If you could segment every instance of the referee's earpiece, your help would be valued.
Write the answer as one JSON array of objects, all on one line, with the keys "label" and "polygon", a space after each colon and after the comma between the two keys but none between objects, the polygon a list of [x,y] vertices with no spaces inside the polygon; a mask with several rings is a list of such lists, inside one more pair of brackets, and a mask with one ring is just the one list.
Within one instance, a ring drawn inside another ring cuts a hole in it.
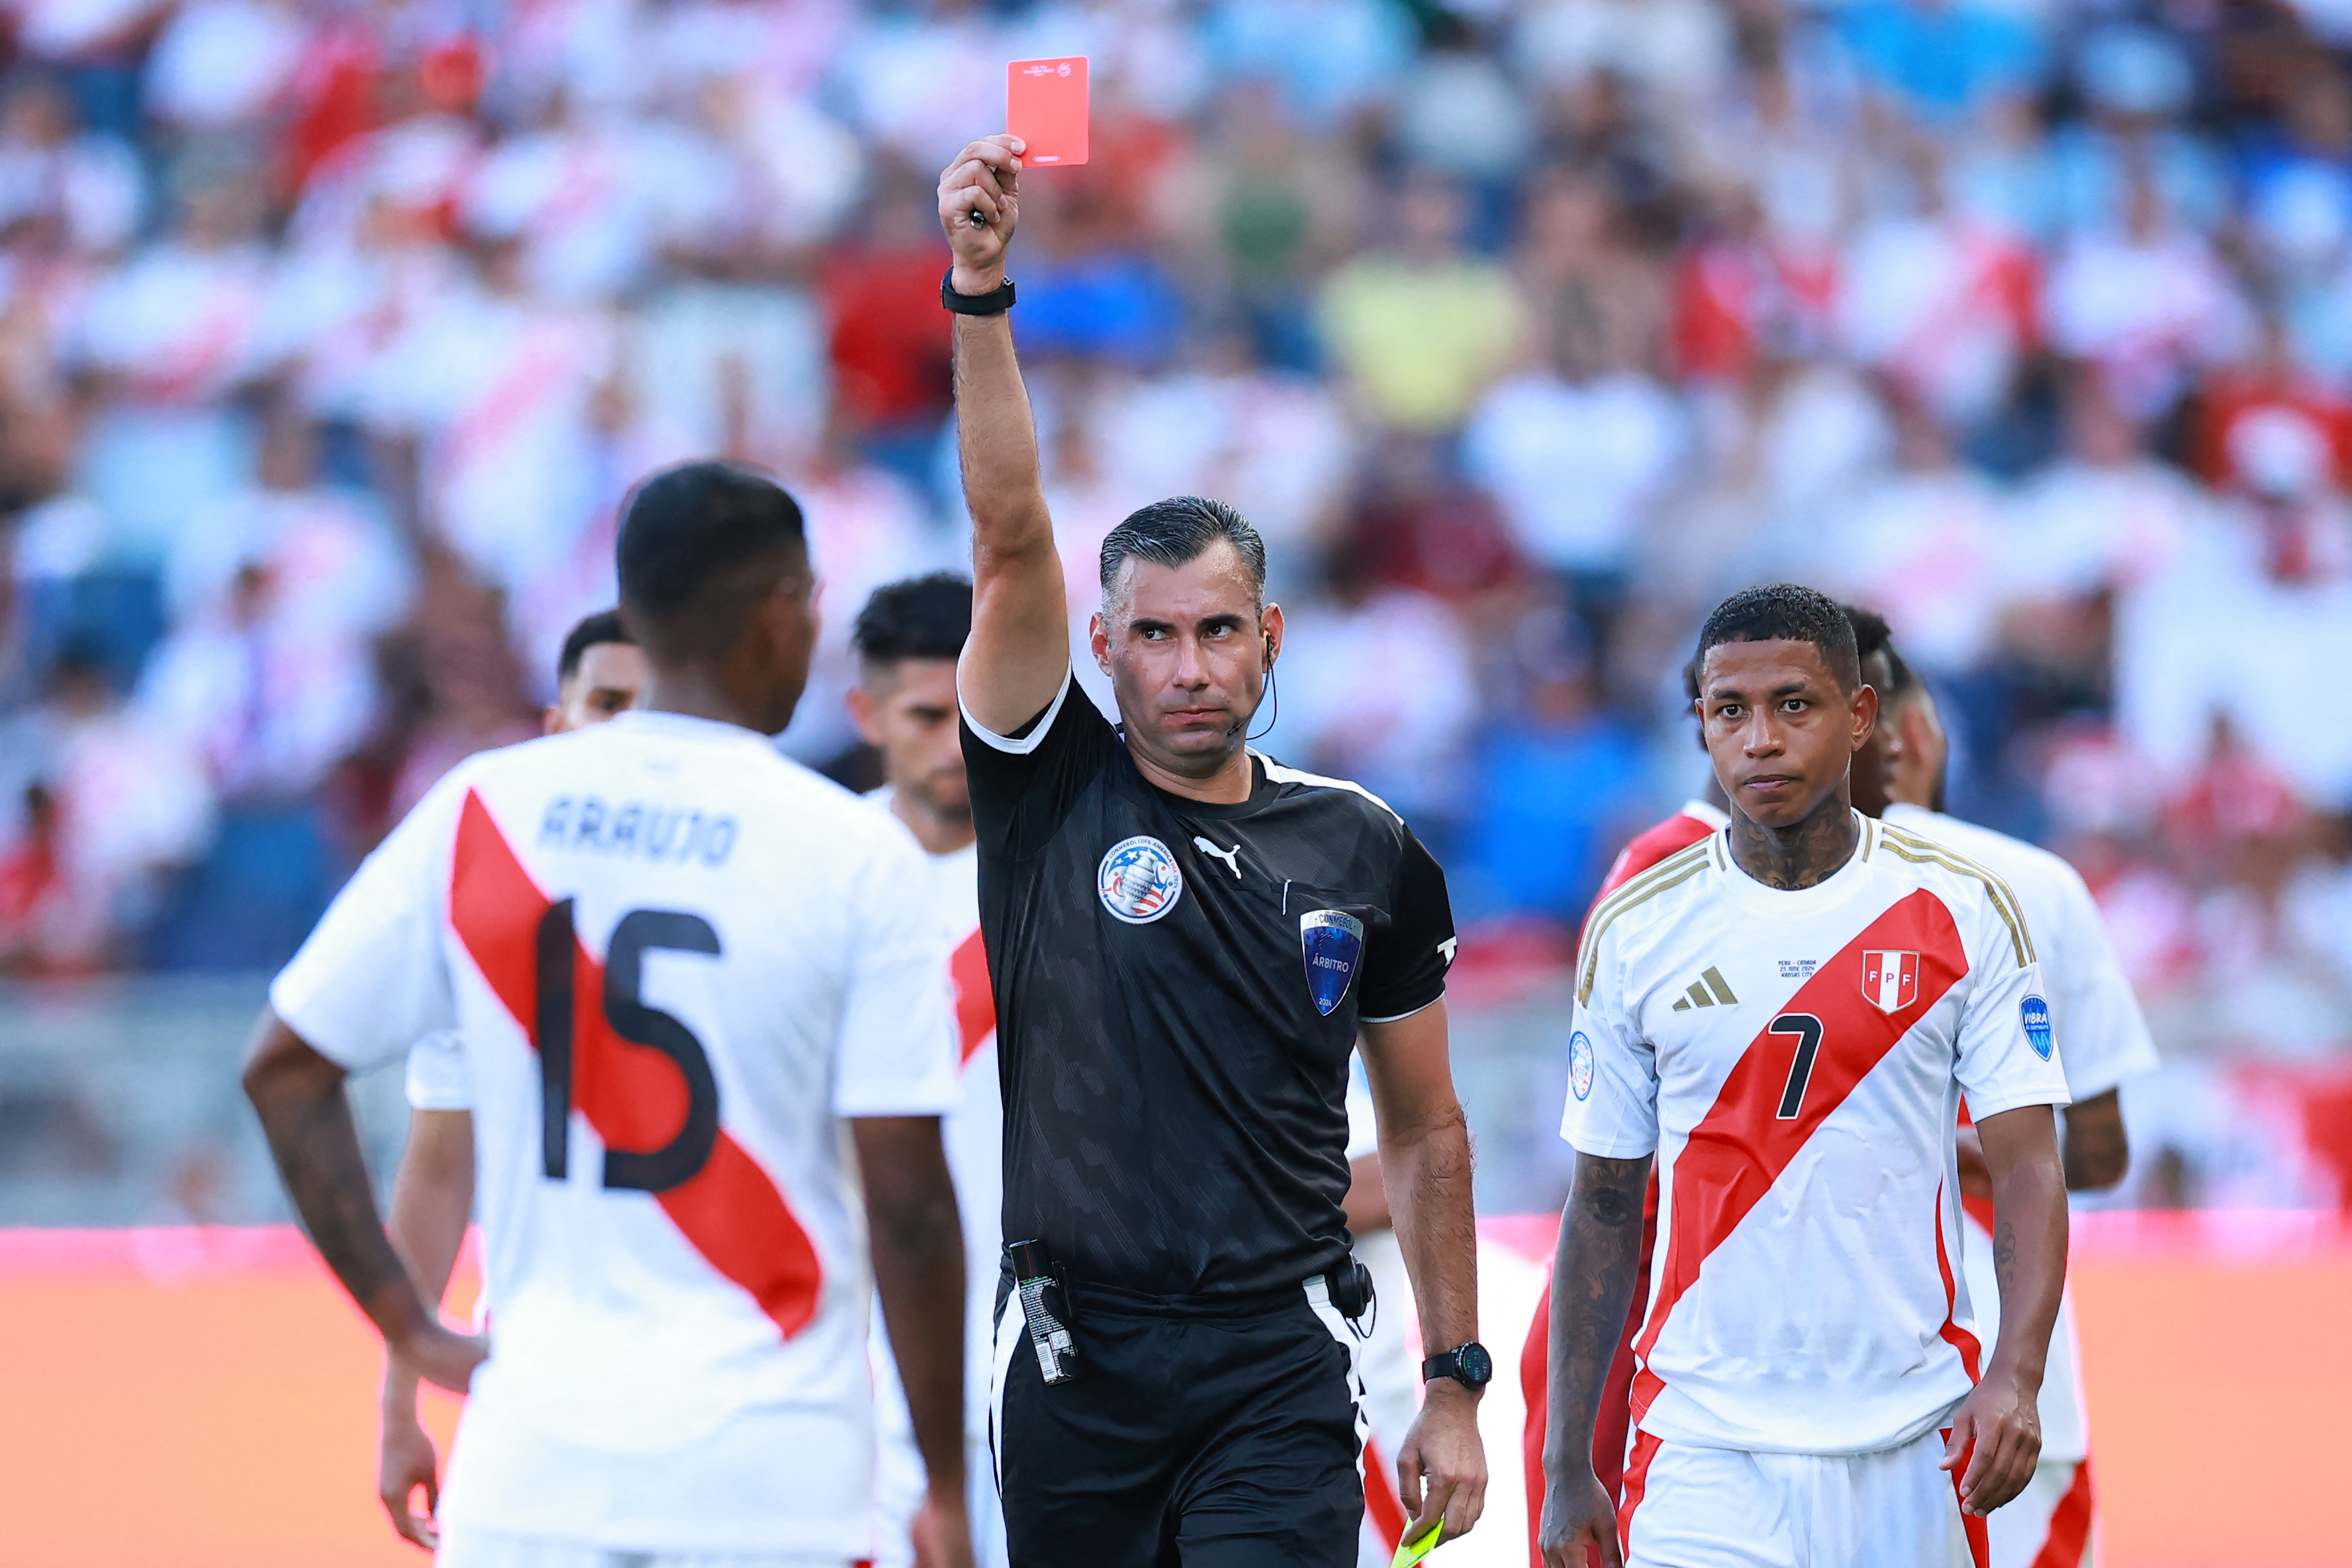
[{"label": "referee's earpiece", "polygon": [[1273,668],[1275,656],[1274,644],[1271,632],[1263,633],[1265,654],[1265,672],[1270,674]]}]

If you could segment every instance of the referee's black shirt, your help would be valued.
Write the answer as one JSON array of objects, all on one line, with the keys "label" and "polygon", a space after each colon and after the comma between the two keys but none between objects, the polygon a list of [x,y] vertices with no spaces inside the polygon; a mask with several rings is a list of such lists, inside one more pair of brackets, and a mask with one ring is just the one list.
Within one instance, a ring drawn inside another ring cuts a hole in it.
[{"label": "referee's black shirt", "polygon": [[1344,1257],[1348,1061],[1359,1023],[1403,1018],[1441,997],[1455,936],[1443,872],[1395,812],[1354,785],[1289,769],[1253,754],[1254,789],[1245,803],[1205,804],[1158,790],[1139,773],[1119,735],[1073,682],[1017,739],[962,727],[978,850],[980,913],[996,1006],[1004,1109],[1004,1236],[1041,1239],[1076,1280],[1157,1298],[1234,1297],[1293,1287]]}]

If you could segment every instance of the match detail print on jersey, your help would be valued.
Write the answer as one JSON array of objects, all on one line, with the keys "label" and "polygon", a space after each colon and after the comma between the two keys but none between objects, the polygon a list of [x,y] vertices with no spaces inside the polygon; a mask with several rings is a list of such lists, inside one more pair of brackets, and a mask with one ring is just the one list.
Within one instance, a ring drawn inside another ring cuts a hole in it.
[{"label": "match detail print on jersey", "polygon": [[[1696,1282],[1706,1258],[1734,1232],[1822,1124],[1906,1033],[1968,971],[1962,939],[1948,910],[1932,893],[1919,889],[1891,906],[1804,983],[1732,1069],[1708,1113],[1694,1126],[1673,1167],[1672,1210],[1656,1297],[1635,1349],[1645,1363],[1678,1299]],[[1912,999],[1898,1010],[1883,1009],[1864,984],[1866,960],[1894,952],[1916,956]],[[1635,1417],[1644,1415],[1662,1385],[1645,1367],[1635,1385]]]},{"label": "match detail print on jersey", "polygon": [[[535,1047],[544,1051],[541,1030],[567,1014],[570,1097],[611,1153],[659,1152],[676,1146],[692,1119],[694,1092],[674,1044],[635,1044],[615,1029],[607,1000],[608,973],[572,936],[569,1007],[551,996],[542,1009],[539,976],[561,969],[543,961],[541,935],[568,932],[570,922],[549,919],[556,906],[535,883],[476,792],[467,791],[452,855],[450,923],[485,980]],[[788,1339],[808,1326],[815,1317],[824,1274],[813,1243],[770,1176],[722,1126],[712,1134],[708,1155],[684,1180],[650,1193],[692,1246],[721,1274],[751,1294]],[[634,976],[625,976],[628,1004],[647,1012],[635,998]],[[548,1155],[557,1155],[557,1131],[550,1126]]]}]

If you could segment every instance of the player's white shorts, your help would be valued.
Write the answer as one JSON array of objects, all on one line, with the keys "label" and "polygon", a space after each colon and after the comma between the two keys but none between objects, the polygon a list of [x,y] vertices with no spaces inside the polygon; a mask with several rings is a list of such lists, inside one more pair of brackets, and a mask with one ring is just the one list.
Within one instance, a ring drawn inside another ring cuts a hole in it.
[{"label": "player's white shorts", "polygon": [[2047,1460],[2039,1465],[2023,1492],[1988,1517],[1991,1568],[2094,1568],[2095,1560],[2090,1467],[2072,1460]]},{"label": "player's white shorts", "polygon": [[621,1551],[597,1545],[478,1531],[445,1531],[436,1560],[436,1568],[854,1568],[839,1558],[757,1553],[655,1552]]},{"label": "player's white shorts", "polygon": [[1903,1447],[1874,1453],[1830,1456],[1765,1453],[1667,1444],[1647,1433],[1637,1433],[1627,1468],[1620,1526],[1626,1535],[1626,1568],[1987,1568],[1982,1521],[1963,1521],[1951,1473],[1938,1469],[1945,1438],[1933,1431]]}]

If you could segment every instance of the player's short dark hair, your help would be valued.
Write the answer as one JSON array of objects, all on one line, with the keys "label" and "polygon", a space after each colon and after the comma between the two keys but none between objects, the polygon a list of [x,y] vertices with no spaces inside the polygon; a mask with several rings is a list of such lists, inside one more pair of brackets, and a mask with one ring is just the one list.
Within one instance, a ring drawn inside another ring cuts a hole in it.
[{"label": "player's short dark hair", "polygon": [[586,652],[593,647],[607,643],[634,644],[635,641],[624,624],[617,607],[594,612],[583,618],[573,626],[564,640],[560,655],[558,670],[559,682],[567,681],[576,674]]},{"label": "player's short dark hair", "polygon": [[622,613],[634,637],[646,646],[685,654],[717,654],[740,634],[743,612],[773,585],[772,568],[806,558],[802,508],[780,485],[744,465],[706,460],[671,467],[645,479],[630,497],[620,527],[615,553]]},{"label": "player's short dark hair", "polygon": [[1802,585],[1784,583],[1746,589],[1722,601],[1707,616],[1697,641],[1696,658],[1702,663],[1713,647],[1729,643],[1784,640],[1811,643],[1818,648],[1830,674],[1848,693],[1861,685],[1854,627],[1843,608],[1824,594]]},{"label": "player's short dark hair", "polygon": [[971,632],[974,588],[969,579],[952,572],[940,572],[886,584],[873,592],[856,618],[851,640],[862,662],[869,667],[893,664],[907,660],[955,660]]},{"label": "player's short dark hair", "polygon": [[1176,568],[1199,558],[1221,539],[1234,545],[1252,585],[1254,599],[1262,601],[1266,574],[1265,549],[1259,532],[1229,504],[1196,496],[1182,496],[1150,503],[1129,515],[1106,536],[1099,555],[1099,580],[1107,605],[1115,593],[1122,564],[1130,557]]},{"label": "player's short dark hair", "polygon": [[1860,607],[1849,605],[1843,607],[1855,632],[1858,662],[1865,663],[1874,656],[1883,656],[1889,671],[1886,689],[1881,693],[1882,705],[1890,706],[1908,695],[1919,682],[1916,674],[1893,645],[1890,626],[1882,615]]}]

